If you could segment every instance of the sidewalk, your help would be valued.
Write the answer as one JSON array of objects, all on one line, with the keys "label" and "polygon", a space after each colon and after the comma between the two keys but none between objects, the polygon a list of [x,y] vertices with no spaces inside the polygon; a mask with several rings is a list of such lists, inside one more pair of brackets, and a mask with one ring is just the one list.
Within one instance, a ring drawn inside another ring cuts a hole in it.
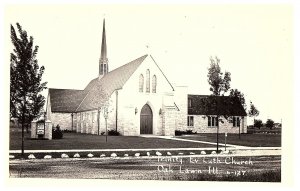
[{"label": "sidewalk", "polygon": [[[141,135],[141,137],[150,138],[158,138],[170,140],[174,140],[188,142],[200,143],[207,144],[216,145],[218,144],[214,142],[210,142],[195,140],[186,139],[171,137],[173,136],[163,136],[147,135]],[[226,144],[226,147],[234,147],[239,149],[248,148],[250,147],[237,145],[230,144]],[[221,143],[219,143],[219,146],[224,146],[225,148],[225,144]]]}]

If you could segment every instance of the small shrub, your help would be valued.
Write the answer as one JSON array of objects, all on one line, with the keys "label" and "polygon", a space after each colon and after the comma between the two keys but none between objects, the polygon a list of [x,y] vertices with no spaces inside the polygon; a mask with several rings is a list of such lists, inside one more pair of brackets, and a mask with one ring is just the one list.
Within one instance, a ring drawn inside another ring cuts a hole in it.
[{"label": "small shrub", "polygon": [[65,133],[69,133],[76,132],[74,129],[73,131],[71,130],[65,129],[61,132]]},{"label": "small shrub", "polygon": [[104,135],[105,133],[106,132],[101,132],[101,135]]},{"label": "small shrub", "polygon": [[113,136],[119,136],[120,134],[118,131],[114,130],[109,130],[108,133],[108,135]]},{"label": "small shrub", "polygon": [[195,134],[198,132],[194,132],[191,130],[182,131],[180,130],[175,130],[175,136],[180,136],[186,134]]},{"label": "small shrub", "polygon": [[175,130],[175,136],[181,136],[183,133],[183,131],[177,130]]},{"label": "small shrub", "polygon": [[52,138],[55,139],[62,139],[63,137],[63,132],[61,130],[59,125],[57,125],[55,129],[52,129]]},{"label": "small shrub", "polygon": [[184,133],[187,134],[196,134],[198,132],[193,132],[192,130],[188,130]]}]

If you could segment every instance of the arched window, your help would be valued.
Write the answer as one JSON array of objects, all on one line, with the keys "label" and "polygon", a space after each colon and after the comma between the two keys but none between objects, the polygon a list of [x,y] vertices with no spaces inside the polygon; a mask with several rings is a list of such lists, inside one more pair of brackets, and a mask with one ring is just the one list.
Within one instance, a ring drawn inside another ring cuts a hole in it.
[{"label": "arched window", "polygon": [[148,68],[146,71],[146,93],[150,93],[150,71]]},{"label": "arched window", "polygon": [[139,92],[143,92],[144,81],[144,77],[141,73],[139,79]]},{"label": "arched window", "polygon": [[152,80],[152,93],[156,93],[157,80],[156,75],[153,75]]}]

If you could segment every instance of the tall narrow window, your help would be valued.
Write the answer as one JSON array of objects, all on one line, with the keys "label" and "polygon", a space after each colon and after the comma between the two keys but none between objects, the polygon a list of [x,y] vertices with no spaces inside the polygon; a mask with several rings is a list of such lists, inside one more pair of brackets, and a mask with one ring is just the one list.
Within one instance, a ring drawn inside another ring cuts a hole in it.
[{"label": "tall narrow window", "polygon": [[188,116],[187,120],[188,126],[189,127],[193,127],[194,125],[194,116]]},{"label": "tall narrow window", "polygon": [[103,74],[106,74],[107,72],[106,68],[106,64],[104,64],[103,67]]},{"label": "tall narrow window", "polygon": [[103,72],[103,64],[100,64],[100,73],[102,76]]},{"label": "tall narrow window", "polygon": [[139,79],[139,92],[143,92],[144,82],[144,77],[141,73]]},{"label": "tall narrow window", "polygon": [[156,93],[157,80],[156,75],[153,75],[152,80],[152,93]]},{"label": "tall narrow window", "polygon": [[233,127],[240,127],[240,118],[238,117],[233,117],[233,122],[232,120],[233,124]]},{"label": "tall narrow window", "polygon": [[217,127],[218,125],[218,121],[217,117],[212,116],[208,116],[208,127]]},{"label": "tall narrow window", "polygon": [[150,71],[151,70],[147,69],[146,74],[146,93],[150,93]]}]

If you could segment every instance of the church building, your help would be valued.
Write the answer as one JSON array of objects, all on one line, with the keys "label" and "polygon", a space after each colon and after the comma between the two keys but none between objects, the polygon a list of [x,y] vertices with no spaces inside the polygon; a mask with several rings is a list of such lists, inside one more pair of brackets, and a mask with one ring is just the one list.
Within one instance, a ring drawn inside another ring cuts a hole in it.
[{"label": "church building", "polygon": [[47,100],[46,118],[52,122],[53,126],[59,125],[63,130],[65,129],[81,133],[96,134],[100,135],[105,133],[106,129],[118,131],[121,135],[128,136],[137,136],[145,134],[169,136],[175,135],[175,130],[185,131],[190,130],[200,133],[215,133],[217,124],[216,119],[216,115],[225,115],[230,117],[225,123],[219,123],[219,131],[231,133],[247,133],[246,113],[240,102],[236,99],[230,102],[223,102],[223,100],[232,98],[224,96],[218,98],[221,106],[218,110],[210,109],[212,110],[202,109],[207,106],[201,105],[201,99],[211,96],[195,95],[189,95],[186,86],[174,86],[168,79],[157,63],[152,55],[144,55],[109,72],[109,65],[107,53],[105,23],[104,19],[103,24],[101,55],[99,62],[99,75],[95,78],[91,80],[83,90],[49,88]]}]

